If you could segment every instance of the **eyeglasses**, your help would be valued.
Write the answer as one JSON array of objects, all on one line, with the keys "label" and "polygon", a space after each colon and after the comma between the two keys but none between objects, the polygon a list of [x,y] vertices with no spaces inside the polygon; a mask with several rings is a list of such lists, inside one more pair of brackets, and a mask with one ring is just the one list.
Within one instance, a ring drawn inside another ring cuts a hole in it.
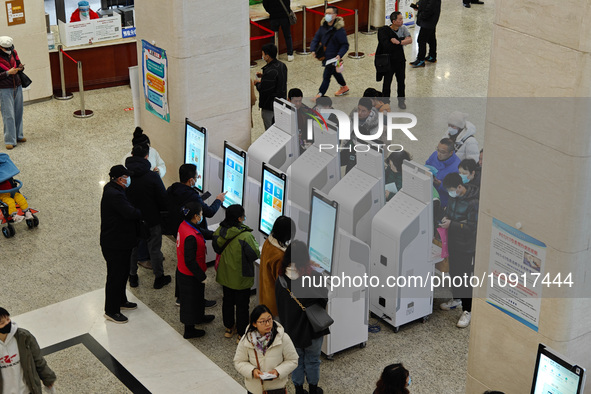
[{"label": "eyeglasses", "polygon": [[259,320],[258,319],[257,324],[263,325],[267,325],[272,323],[273,319],[271,318],[264,320]]}]

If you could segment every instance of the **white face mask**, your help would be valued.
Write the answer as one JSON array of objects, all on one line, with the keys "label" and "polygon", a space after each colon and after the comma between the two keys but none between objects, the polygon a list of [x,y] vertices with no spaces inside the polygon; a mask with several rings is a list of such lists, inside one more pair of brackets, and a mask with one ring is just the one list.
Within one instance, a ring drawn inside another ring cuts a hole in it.
[{"label": "white face mask", "polygon": [[326,14],[325,17],[326,22],[330,23],[333,19],[334,15],[333,17],[333,14]]},{"label": "white face mask", "polygon": [[460,131],[453,127],[448,127],[448,131],[449,135],[453,136],[454,135],[455,135]]}]

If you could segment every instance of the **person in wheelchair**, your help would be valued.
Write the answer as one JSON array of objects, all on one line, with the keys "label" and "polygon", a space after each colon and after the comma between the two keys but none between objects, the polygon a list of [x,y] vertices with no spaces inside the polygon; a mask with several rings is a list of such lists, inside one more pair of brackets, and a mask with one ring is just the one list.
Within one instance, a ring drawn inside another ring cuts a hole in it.
[{"label": "person in wheelchair", "polygon": [[[17,188],[17,184],[12,177],[0,183],[0,201],[7,205],[8,209],[8,216],[5,220],[18,223],[26,219],[33,219],[33,216],[28,206],[27,201],[23,195],[17,191],[13,193],[9,192],[3,192]],[[19,215],[16,205],[17,203],[24,214],[25,215]]]}]

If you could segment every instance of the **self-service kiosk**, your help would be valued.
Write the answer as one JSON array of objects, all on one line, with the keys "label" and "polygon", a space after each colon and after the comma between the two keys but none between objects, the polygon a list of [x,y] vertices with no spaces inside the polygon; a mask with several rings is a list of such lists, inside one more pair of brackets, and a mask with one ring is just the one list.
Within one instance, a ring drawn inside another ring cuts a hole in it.
[{"label": "self-service kiosk", "polygon": [[261,183],[262,165],[265,162],[282,171],[286,171],[289,166],[299,155],[298,134],[297,115],[295,106],[284,99],[276,98],[274,102],[274,117],[276,122],[251,144],[248,150],[249,160],[249,170],[247,175]]},{"label": "self-service kiosk", "polygon": [[[369,246],[344,231],[338,227],[338,216],[339,204],[322,193],[314,189],[311,196],[310,216],[308,236],[308,243],[311,260],[317,264],[325,274],[329,274],[333,277],[341,277],[345,276],[362,278],[368,271],[370,253]],[[368,289],[361,283],[351,283],[332,283],[337,287],[329,288],[327,311],[334,321],[330,328],[330,334],[325,336],[322,350],[330,360],[336,352],[358,345],[365,348],[368,337],[368,326],[369,304]]]},{"label": "self-service kiosk", "polygon": [[364,145],[368,148],[362,152],[357,152],[357,163],[331,190],[329,194],[330,198],[339,202],[340,210],[339,226],[345,231],[357,237],[364,242],[371,245],[371,225],[374,215],[384,206],[385,200],[384,167],[383,152],[379,152],[368,145]]},{"label": "self-service kiosk", "polygon": [[287,174],[289,186],[288,203],[288,214],[294,221],[296,225],[296,239],[306,239],[309,225],[311,194],[313,188],[327,194],[337,183],[340,179],[340,157],[336,149],[321,149],[322,146],[338,147],[338,140],[337,127],[334,123],[327,121],[327,128],[320,128],[317,123],[313,123],[314,142],[287,170]]},{"label": "self-service kiosk", "polygon": [[433,232],[432,175],[427,168],[414,162],[405,161],[402,167],[403,187],[375,216],[372,223],[372,238],[370,274],[384,281],[389,277],[399,278],[395,285],[385,284],[371,289],[370,300],[370,311],[394,327],[396,333],[401,325],[421,318],[425,320],[432,313],[433,299],[430,283],[424,282],[422,286],[418,276],[425,282],[432,277],[434,266],[430,263]]}]

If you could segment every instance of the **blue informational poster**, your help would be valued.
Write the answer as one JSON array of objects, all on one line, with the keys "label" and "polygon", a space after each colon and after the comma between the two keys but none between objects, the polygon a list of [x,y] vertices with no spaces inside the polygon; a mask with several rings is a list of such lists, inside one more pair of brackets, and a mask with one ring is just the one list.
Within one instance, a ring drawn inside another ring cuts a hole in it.
[{"label": "blue informational poster", "polygon": [[246,152],[233,147],[226,142],[224,148],[224,164],[223,169],[222,192],[227,192],[225,199],[222,206],[226,208],[231,205],[236,204],[243,205],[244,190],[245,178]]},{"label": "blue informational poster", "polygon": [[142,39],[142,57],[143,85],[145,100],[146,111],[147,110],[162,119],[170,123],[170,114],[168,106],[167,93],[167,60],[166,51],[151,44]]},{"label": "blue informational poster", "polygon": [[269,236],[276,219],[283,214],[284,210],[286,179],[286,175],[272,168],[264,163],[262,177],[261,198],[260,217],[259,230],[265,235]]}]

